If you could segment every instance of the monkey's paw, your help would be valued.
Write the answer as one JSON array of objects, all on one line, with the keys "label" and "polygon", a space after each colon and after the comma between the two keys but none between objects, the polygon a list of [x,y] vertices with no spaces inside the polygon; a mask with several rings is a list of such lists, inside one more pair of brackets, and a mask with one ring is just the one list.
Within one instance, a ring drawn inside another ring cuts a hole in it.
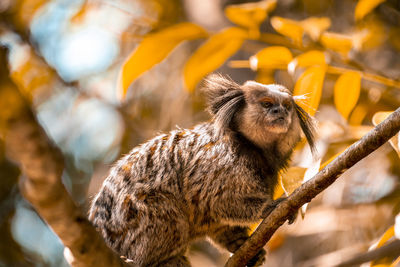
[{"label": "monkey's paw", "polygon": [[248,267],[252,267],[261,266],[265,261],[265,257],[266,253],[265,249],[261,249],[253,258],[249,260],[246,266]]}]

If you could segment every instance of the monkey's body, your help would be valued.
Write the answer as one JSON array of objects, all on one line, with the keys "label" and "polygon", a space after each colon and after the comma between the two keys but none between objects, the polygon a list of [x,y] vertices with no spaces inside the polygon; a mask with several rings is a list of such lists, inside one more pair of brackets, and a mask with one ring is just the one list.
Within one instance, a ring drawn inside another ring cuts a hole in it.
[{"label": "monkey's body", "polygon": [[[247,106],[242,105],[234,107],[243,111],[241,116],[233,116],[228,120],[220,121],[217,114],[212,122],[201,124],[190,130],[177,130],[158,136],[134,149],[117,163],[104,183],[102,188],[94,200],[90,212],[90,219],[101,232],[108,245],[120,254],[131,260],[135,266],[190,266],[184,255],[189,243],[194,239],[207,235],[217,243],[233,252],[248,238],[248,225],[262,219],[277,204],[272,199],[274,188],[276,184],[278,171],[286,165],[294,146],[299,141],[300,124],[295,112],[287,113],[291,116],[285,132],[272,130],[268,134],[268,140],[262,146],[258,141],[265,138],[264,133],[246,133],[241,122],[246,119]],[[249,265],[258,265],[262,260],[265,252],[261,252]],[[232,96],[224,105],[239,96]]]}]

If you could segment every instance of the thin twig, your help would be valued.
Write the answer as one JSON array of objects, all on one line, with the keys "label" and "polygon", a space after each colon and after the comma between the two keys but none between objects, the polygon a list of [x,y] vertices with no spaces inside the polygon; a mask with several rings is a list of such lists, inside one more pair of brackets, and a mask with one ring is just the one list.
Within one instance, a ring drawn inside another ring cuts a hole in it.
[{"label": "thin twig", "polygon": [[341,174],[378,148],[386,142],[398,132],[400,131],[400,107],[396,111],[391,114],[388,118],[378,125],[361,139],[352,145],[311,179],[298,188],[285,200],[281,202],[259,226],[253,234],[235,253],[228,261],[225,266],[229,267],[238,266],[245,266],[248,261],[266,244],[276,230],[303,205],[309,202],[320,193],[334,182]]},{"label": "thin twig", "polygon": [[383,246],[356,256],[337,265],[335,266],[338,267],[343,267],[358,266],[363,263],[388,257],[396,257],[400,256],[400,240],[395,240]]}]

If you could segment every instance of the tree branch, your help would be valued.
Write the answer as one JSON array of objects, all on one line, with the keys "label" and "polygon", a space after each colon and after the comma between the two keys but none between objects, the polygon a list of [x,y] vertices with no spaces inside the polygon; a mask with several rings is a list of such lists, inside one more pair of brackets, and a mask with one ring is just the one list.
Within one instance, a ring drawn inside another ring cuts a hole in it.
[{"label": "tree branch", "polygon": [[388,257],[398,257],[400,254],[400,240],[395,240],[383,246],[356,256],[353,258],[339,264],[335,266],[337,267],[349,267],[362,264],[363,263]]},{"label": "tree branch", "polygon": [[275,231],[293,214],[303,205],[307,203],[333,183],[342,173],[385,143],[398,132],[400,131],[400,107],[394,112],[388,118],[377,126],[362,138],[347,149],[333,161],[311,179],[298,188],[274,209],[267,218],[265,218],[253,234],[235,253],[228,261],[225,266],[228,267],[245,266],[248,261],[267,243]]},{"label": "tree branch", "polygon": [[[80,209],[74,202],[62,183],[62,174],[64,170],[64,161],[63,156],[59,149],[55,147],[37,121],[28,105],[9,78],[4,73],[0,75],[9,86],[0,88],[0,96],[5,96],[0,102],[2,109],[9,110],[8,116],[0,118],[5,124],[5,141],[7,154],[20,164],[23,175],[20,179],[19,184],[21,193],[33,206],[39,214],[59,237],[67,249],[67,260],[74,266],[123,266],[124,262],[109,248],[105,244],[103,240],[86,218]],[[4,62],[4,49],[0,50],[0,62]]]}]

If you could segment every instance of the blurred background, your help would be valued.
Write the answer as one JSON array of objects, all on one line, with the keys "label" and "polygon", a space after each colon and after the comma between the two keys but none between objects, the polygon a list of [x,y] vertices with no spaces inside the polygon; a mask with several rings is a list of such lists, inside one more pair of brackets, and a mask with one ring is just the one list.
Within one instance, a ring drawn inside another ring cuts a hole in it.
[{"label": "blurred background", "polygon": [[[14,112],[12,107],[19,105],[12,97],[16,91],[23,95],[47,134],[63,152],[66,168],[63,174],[63,182],[77,204],[86,210],[90,200],[99,188],[113,162],[132,148],[159,133],[179,127],[189,127],[208,118],[200,92],[185,89],[182,71],[187,61],[202,43],[202,39],[182,42],[158,64],[146,71],[131,83],[124,99],[119,98],[118,79],[125,60],[148,33],[161,31],[179,22],[187,21],[197,24],[212,34],[232,25],[224,13],[226,6],[258,1],[220,0],[0,0],[0,105],[0,115],[5,117]],[[336,32],[355,40],[346,53],[332,46],[318,44],[316,40],[304,40],[300,45],[290,39],[290,35],[278,34],[268,18],[259,26],[262,33],[270,34],[272,44],[258,40],[245,40],[242,46],[230,56],[216,70],[241,83],[247,80],[269,81],[284,84],[292,91],[304,68],[291,73],[285,69],[267,71],[269,79],[262,79],[262,70],[253,71],[249,66],[231,63],[244,61],[264,48],[274,44],[289,47],[295,56],[312,49],[324,50],[334,66],[355,69],[372,79],[362,79],[358,101],[347,118],[343,117],[333,102],[334,89],[337,73],[326,73],[320,102],[315,116],[319,122],[317,147],[322,164],[360,138],[373,127],[372,118],[378,112],[395,110],[400,104],[400,54],[400,1],[380,1],[361,23],[354,23],[354,12],[357,0],[280,0],[269,14],[299,21],[311,17],[328,17],[331,21],[329,31]],[[342,176],[336,183],[310,203],[304,218],[299,217],[294,225],[281,227],[267,246],[269,252],[265,266],[328,266],[336,264],[352,256],[364,253],[393,225],[400,208],[400,171],[399,156],[390,144],[386,144]],[[18,179],[22,175],[17,164],[8,158],[3,134],[0,139],[0,266],[69,266],[63,256],[63,244],[18,191]],[[193,266],[222,266],[230,255],[201,241],[193,245],[188,254]],[[306,149],[300,148],[294,153],[292,165],[308,169],[315,163]],[[390,265],[398,256],[384,259],[381,263]],[[139,67],[145,60],[133,63]],[[7,126],[0,124],[0,129]]]}]

